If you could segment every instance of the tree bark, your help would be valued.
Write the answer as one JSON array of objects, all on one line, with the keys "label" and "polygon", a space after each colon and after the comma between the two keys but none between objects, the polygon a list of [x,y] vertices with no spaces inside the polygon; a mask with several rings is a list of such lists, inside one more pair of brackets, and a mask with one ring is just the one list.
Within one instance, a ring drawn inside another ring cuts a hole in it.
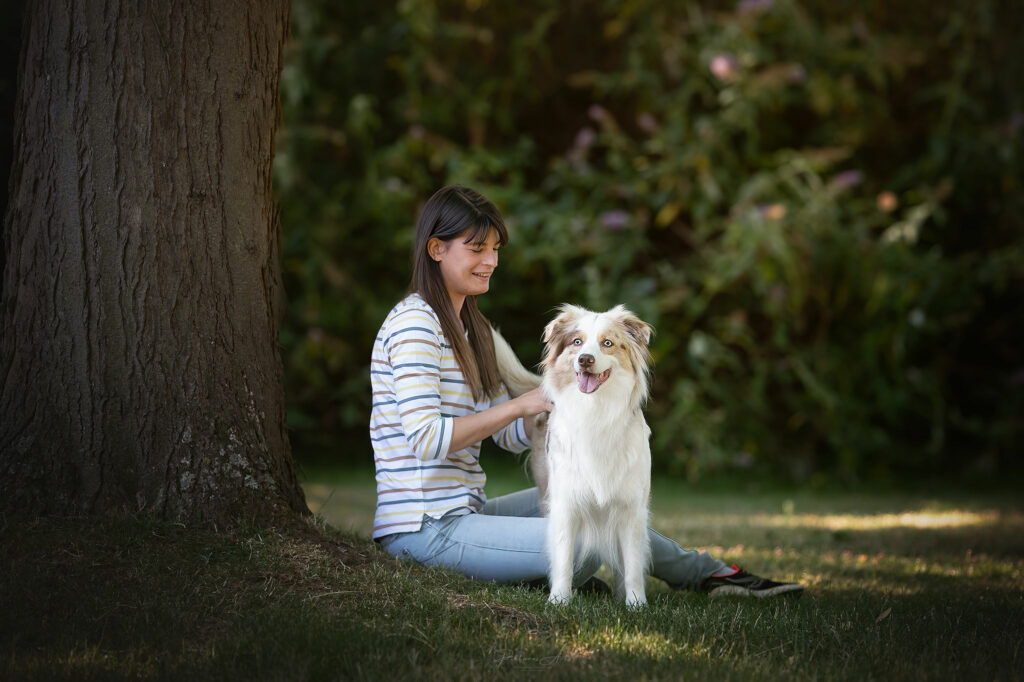
[{"label": "tree bark", "polygon": [[282,296],[277,247],[279,222],[270,187],[281,68],[289,14],[288,0],[151,0],[37,0],[27,4],[15,120],[15,149],[3,245],[6,256],[0,317],[0,509],[25,514],[94,513],[129,508],[183,520],[223,520],[281,510],[307,511],[286,434],[277,309]]}]

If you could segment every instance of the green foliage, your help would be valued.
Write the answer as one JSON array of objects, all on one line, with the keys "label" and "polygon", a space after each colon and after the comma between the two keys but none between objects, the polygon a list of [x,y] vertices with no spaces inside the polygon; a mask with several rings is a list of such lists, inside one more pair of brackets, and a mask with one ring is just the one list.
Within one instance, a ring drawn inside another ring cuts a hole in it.
[{"label": "green foliage", "polygon": [[818,475],[847,479],[928,472],[1000,471],[1021,465],[1010,457],[1024,433],[1021,360],[1024,278],[1022,155],[1024,104],[1016,90],[1024,62],[1008,27],[1019,13],[1009,1],[985,0],[960,8],[914,2],[894,14],[889,3],[869,2],[852,9],[816,0],[744,0],[736,4],[655,1],[589,3],[403,0],[395,6],[366,2],[334,4],[297,0],[283,89],[284,123],[276,172],[283,219],[286,283],[291,299],[284,331],[291,425],[299,453],[349,451],[368,458],[368,356],[377,327],[406,286],[412,228],[420,203],[443,183],[475,186],[499,204],[513,234],[494,285],[480,304],[530,363],[539,357],[539,334],[553,307],[566,300],[597,308],[624,302],[655,326],[656,379],[649,414],[657,463],[691,477],[739,467],[804,479]]}]

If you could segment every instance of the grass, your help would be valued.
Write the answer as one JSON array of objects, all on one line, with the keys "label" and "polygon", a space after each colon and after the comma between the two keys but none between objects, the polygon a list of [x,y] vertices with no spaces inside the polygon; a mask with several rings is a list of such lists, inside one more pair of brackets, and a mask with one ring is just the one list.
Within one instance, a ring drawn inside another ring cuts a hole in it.
[{"label": "grass", "polygon": [[[287,530],[244,527],[227,532],[185,527],[132,516],[103,519],[51,519],[0,524],[0,680],[163,679],[537,679],[633,679],[1012,680],[1024,677],[1024,509],[1012,495],[957,492],[816,493],[780,490],[706,490],[664,482],[655,483],[653,524],[668,534],[773,577],[799,579],[809,586],[804,599],[753,603],[743,599],[711,600],[694,593],[674,593],[652,579],[648,607],[636,613],[605,597],[578,596],[566,609],[547,606],[543,591],[476,583],[447,572],[396,562],[367,541],[374,497],[371,471],[311,470],[306,485],[310,505],[322,520]],[[510,492],[523,484],[520,471],[500,468],[489,484],[490,495]]]}]

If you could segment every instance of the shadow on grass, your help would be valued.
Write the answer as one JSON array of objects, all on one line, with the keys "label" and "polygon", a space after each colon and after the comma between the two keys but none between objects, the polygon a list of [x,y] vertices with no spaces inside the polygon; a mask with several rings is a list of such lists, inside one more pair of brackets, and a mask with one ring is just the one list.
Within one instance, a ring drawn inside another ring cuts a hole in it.
[{"label": "shadow on grass", "polygon": [[[566,608],[548,607],[543,590],[481,584],[447,572],[396,562],[359,533],[342,534],[312,525],[305,533],[253,527],[222,533],[137,518],[57,519],[0,524],[0,600],[6,613],[0,620],[0,679],[392,679],[397,676],[421,679],[605,679],[610,677],[664,679],[1016,679],[1022,672],[1020,633],[1024,628],[1024,521],[1016,504],[971,498],[948,501],[889,495],[827,500],[793,495],[795,511],[785,512],[785,493],[758,499],[738,493],[672,498],[662,490],[654,522],[674,536],[698,538],[715,553],[764,575],[805,581],[809,592],[800,600],[709,599],[697,593],[675,593],[653,580],[649,607],[634,613],[608,597],[579,596]],[[362,499],[341,480],[323,484],[334,490],[332,500]]]}]

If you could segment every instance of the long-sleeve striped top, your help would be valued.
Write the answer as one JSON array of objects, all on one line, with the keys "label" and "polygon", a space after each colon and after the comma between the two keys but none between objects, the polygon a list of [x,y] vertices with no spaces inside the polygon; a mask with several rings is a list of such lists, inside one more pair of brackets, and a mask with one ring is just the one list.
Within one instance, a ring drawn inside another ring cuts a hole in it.
[{"label": "long-sleeve striped top", "polygon": [[[504,385],[496,396],[476,403],[443,333],[437,315],[419,294],[410,294],[392,309],[375,339],[371,361],[372,407],[369,433],[375,454],[377,501],[373,535],[374,540],[390,534],[419,531],[424,514],[437,519],[448,513],[470,513],[481,510],[486,500],[484,489],[486,477],[479,463],[480,443],[449,454],[454,418],[473,414],[510,399]],[[521,417],[491,437],[501,448],[519,453],[530,446]]]}]

